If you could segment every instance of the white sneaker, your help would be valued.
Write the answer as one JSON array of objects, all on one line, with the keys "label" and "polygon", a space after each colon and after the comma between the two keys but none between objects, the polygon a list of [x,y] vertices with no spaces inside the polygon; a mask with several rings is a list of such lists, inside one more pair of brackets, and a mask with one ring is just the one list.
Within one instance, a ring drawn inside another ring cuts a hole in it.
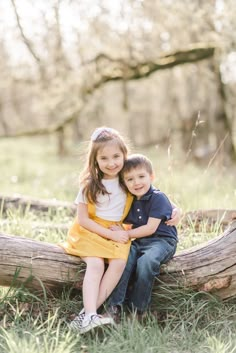
[{"label": "white sneaker", "polygon": [[69,323],[69,328],[73,329],[74,330],[80,330],[82,328],[82,324],[85,317],[85,312],[84,307],[80,312],[74,319],[74,320]]},{"label": "white sneaker", "polygon": [[115,325],[115,324],[114,320],[110,317],[106,317],[99,315],[95,314],[90,317],[85,317],[83,321],[82,326],[80,330],[80,333],[85,333],[96,327],[104,325]]}]

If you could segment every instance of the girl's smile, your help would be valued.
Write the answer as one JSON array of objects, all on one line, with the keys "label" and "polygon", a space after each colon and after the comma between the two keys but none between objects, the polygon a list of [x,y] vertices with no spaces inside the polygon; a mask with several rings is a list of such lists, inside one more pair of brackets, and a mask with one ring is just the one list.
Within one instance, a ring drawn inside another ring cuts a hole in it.
[{"label": "girl's smile", "polygon": [[124,163],[124,156],[119,146],[113,141],[111,141],[107,143],[106,144],[103,148],[99,149],[97,155],[96,160],[98,164],[99,169],[103,172],[104,175],[104,179],[108,179],[116,177],[119,173],[123,167]]}]

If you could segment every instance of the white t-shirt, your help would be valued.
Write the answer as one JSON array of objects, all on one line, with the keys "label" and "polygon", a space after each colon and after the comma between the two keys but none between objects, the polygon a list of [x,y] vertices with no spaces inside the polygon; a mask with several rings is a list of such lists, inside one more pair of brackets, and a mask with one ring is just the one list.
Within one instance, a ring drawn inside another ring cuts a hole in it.
[{"label": "white t-shirt", "polygon": [[[102,179],[102,183],[110,194],[109,195],[105,194],[106,195],[98,194],[98,201],[95,207],[96,216],[106,220],[115,221],[120,221],[123,215],[124,210],[126,202],[127,195],[121,187],[119,183],[119,177],[112,179]],[[76,204],[81,203],[88,203],[81,190],[80,190],[76,198],[75,202]]]}]

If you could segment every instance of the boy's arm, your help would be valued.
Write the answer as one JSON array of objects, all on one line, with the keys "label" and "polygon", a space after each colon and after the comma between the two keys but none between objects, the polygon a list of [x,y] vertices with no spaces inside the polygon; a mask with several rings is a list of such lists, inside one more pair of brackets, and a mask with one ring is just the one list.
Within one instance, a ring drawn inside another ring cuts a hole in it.
[{"label": "boy's arm", "polygon": [[127,230],[127,232],[130,238],[137,238],[146,237],[151,235],[155,232],[161,221],[161,219],[149,217],[147,224],[136,228],[135,229]]},{"label": "boy's arm", "polygon": [[103,237],[109,239],[122,243],[126,243],[129,239],[129,237],[126,231],[114,232],[111,230],[104,227],[97,223],[89,217],[88,210],[88,205],[84,203],[79,203],[77,209],[77,215],[78,221],[81,226],[94,233],[98,234],[98,235]]}]

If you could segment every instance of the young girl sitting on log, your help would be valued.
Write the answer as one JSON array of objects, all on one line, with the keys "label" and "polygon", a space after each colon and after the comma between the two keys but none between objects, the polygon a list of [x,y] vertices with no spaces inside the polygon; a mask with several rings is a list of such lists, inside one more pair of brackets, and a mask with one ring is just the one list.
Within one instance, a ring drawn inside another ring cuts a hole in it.
[{"label": "young girl sitting on log", "polygon": [[[70,324],[71,328],[78,329],[82,334],[97,326],[109,324],[113,324],[112,318],[102,316],[97,314],[97,308],[102,305],[111,293],[117,284],[124,270],[128,256],[130,247],[130,241],[129,237],[125,231],[113,231],[109,228],[115,224],[121,224],[128,212],[131,205],[132,199],[131,195],[127,194],[123,186],[120,181],[119,173],[123,167],[127,154],[127,147],[122,137],[116,130],[109,128],[98,128],[92,134],[85,168],[81,175],[80,191],[76,199],[77,209],[77,217],[68,234],[67,241],[62,245],[68,254],[80,256],[86,264],[86,270],[82,287],[84,310],[82,315],[78,315]],[[107,269],[105,272],[105,258],[108,263]],[[81,326],[81,318],[83,319]]]}]

